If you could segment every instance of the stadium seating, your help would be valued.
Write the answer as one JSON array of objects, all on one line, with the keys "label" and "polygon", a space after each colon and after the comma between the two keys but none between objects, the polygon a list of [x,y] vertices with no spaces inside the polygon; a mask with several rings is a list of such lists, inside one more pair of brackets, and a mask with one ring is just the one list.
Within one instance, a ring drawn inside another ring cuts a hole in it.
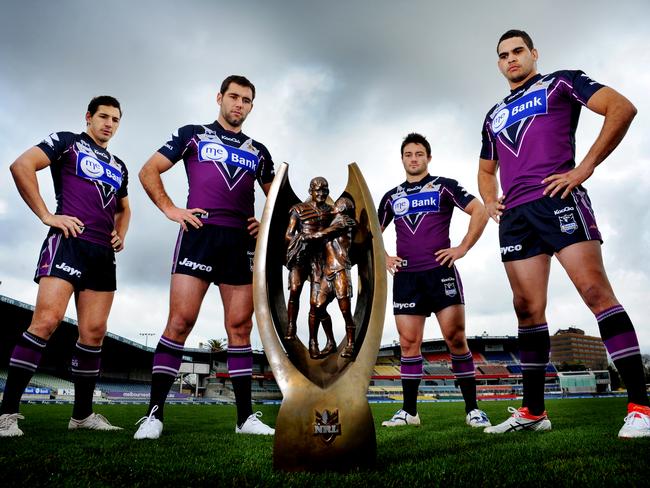
[{"label": "stadium seating", "polygon": [[440,365],[424,365],[424,374],[434,376],[443,376],[454,375],[448,366]]},{"label": "stadium seating", "polygon": [[486,362],[509,363],[517,363],[518,359],[514,357],[511,353],[507,352],[499,352],[487,351],[483,353]]},{"label": "stadium seating", "polygon": [[424,353],[423,355],[424,359],[430,363],[450,363],[451,359],[450,354],[446,352],[442,353]]},{"label": "stadium seating", "polygon": [[483,364],[478,367],[479,372],[486,375],[509,375],[510,373],[507,367],[503,365],[491,364]]},{"label": "stadium seating", "polygon": [[33,376],[30,382],[30,385],[40,387],[49,388],[53,390],[62,389],[74,389],[74,385],[72,382],[50,375],[44,373],[36,372]]}]

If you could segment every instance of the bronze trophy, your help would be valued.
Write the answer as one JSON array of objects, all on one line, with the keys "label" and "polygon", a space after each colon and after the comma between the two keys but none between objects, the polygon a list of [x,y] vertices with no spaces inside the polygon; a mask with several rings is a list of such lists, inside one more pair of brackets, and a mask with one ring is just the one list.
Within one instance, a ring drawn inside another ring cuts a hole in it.
[{"label": "bronze trophy", "polygon": [[[385,254],[378,220],[372,199],[358,166],[353,163],[348,166],[349,174],[345,192],[335,201],[330,200],[327,181],[320,177],[312,179],[309,190],[310,198],[303,202],[296,195],[288,182],[288,164],[280,165],[268,195],[258,235],[253,280],[256,318],[267,357],[283,395],[283,401],[277,418],[274,445],[274,468],[289,471],[347,470],[375,464],[376,444],[374,425],[366,394],[380,344],[384,321],[386,293]],[[296,335],[306,325],[298,323],[299,297],[306,283],[309,289],[308,347]],[[345,337],[338,345],[333,333],[331,317],[325,308],[333,301],[337,302],[346,326]],[[356,303],[352,314],[353,285],[350,271],[356,264],[358,277]],[[318,344],[318,330],[322,324],[327,341],[322,351]],[[283,266],[289,270],[288,298],[284,295]]]}]

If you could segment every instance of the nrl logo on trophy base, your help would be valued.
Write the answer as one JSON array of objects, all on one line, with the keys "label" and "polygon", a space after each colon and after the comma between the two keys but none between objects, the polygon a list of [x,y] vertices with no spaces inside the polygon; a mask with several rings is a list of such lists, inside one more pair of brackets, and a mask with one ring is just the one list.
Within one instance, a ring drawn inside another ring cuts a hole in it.
[{"label": "nrl logo on trophy base", "polygon": [[322,440],[327,444],[331,443],[335,440],[336,436],[341,435],[341,426],[339,423],[339,418],[338,409],[331,412],[326,409],[321,413],[315,411],[314,435],[321,436]]}]

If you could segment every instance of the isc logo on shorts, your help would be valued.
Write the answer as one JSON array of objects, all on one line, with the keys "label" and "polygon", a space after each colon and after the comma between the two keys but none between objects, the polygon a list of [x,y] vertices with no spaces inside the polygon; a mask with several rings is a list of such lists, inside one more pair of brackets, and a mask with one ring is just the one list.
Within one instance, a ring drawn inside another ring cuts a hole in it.
[{"label": "isc logo on shorts", "polygon": [[516,244],[518,245],[505,246],[500,248],[502,253],[500,254],[505,255],[511,252],[516,252],[521,251],[524,247],[520,244]]}]

